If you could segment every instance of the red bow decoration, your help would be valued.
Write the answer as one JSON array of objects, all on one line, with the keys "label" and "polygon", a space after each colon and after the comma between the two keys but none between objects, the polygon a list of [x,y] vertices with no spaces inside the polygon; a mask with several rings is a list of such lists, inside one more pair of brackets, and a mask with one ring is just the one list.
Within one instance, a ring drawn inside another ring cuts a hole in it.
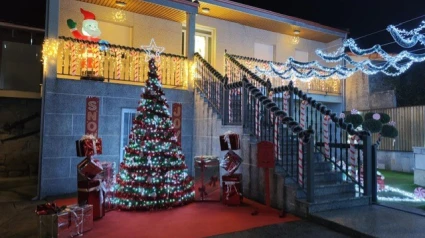
[{"label": "red bow decoration", "polygon": [[59,207],[54,203],[47,203],[43,204],[37,205],[37,207],[35,211],[37,215],[46,215],[55,214],[60,212],[66,208],[66,206]]}]

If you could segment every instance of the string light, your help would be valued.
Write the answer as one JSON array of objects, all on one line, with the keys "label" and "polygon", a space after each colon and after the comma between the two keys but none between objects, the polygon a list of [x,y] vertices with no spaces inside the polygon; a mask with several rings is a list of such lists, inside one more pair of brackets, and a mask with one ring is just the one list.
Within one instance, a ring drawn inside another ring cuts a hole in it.
[{"label": "string light", "polygon": [[386,185],[384,190],[379,193],[381,194],[387,192],[391,192],[401,194],[399,195],[404,196],[404,198],[398,197],[386,197],[378,196],[378,200],[382,201],[401,202],[425,202],[425,199],[423,198],[419,198],[412,193],[407,192],[397,188]]},{"label": "string light", "polygon": [[414,46],[419,42],[420,44],[425,45],[425,36],[419,32],[424,29],[425,29],[425,21],[422,21],[418,27],[409,31],[407,31],[403,29],[399,29],[392,25],[387,26],[387,30],[391,35],[397,44],[405,48],[410,48]]},{"label": "string light", "polygon": [[[354,39],[349,39],[344,41],[343,45],[333,52],[327,53],[322,49],[318,49],[315,51],[317,55],[325,61],[334,63],[337,62],[344,62],[355,66],[351,69],[359,70],[369,75],[375,74],[381,72],[389,76],[397,76],[403,73],[409,69],[413,63],[421,62],[425,61],[425,54],[417,54],[404,50],[398,54],[393,56],[382,49],[382,46],[377,44],[370,48],[362,49],[358,47]],[[424,45],[425,39],[419,32],[425,28],[425,22],[423,21],[418,27],[410,31],[401,30],[391,25],[387,27],[387,29],[393,37],[396,43],[405,48],[409,48],[414,46],[419,42]],[[369,59],[358,62],[355,61],[343,51],[348,47],[351,52],[358,56],[363,56],[373,54],[377,54],[386,62],[381,65],[372,63]]]}]

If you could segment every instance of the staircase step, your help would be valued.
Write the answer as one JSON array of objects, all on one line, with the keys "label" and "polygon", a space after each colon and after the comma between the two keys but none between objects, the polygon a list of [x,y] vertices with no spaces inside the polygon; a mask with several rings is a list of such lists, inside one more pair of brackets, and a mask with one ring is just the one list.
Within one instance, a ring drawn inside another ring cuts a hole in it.
[{"label": "staircase step", "polygon": [[316,200],[312,203],[307,202],[305,199],[296,199],[296,205],[298,208],[300,213],[306,214],[310,214],[316,212],[332,210],[353,207],[357,206],[370,205],[370,196],[356,197],[349,193],[347,194],[340,194],[340,196],[334,197],[328,197],[328,199]]},{"label": "staircase step", "polygon": [[[332,169],[332,165],[328,162],[316,162],[315,165],[315,172],[333,172]],[[276,167],[281,167],[285,169],[293,169],[293,171],[296,171],[298,164],[298,160],[292,160],[292,164],[290,160],[289,161],[285,161],[284,159],[283,164],[278,163],[277,165],[276,163]]]},{"label": "staircase step", "polygon": [[[337,196],[341,194],[348,193],[355,193],[355,185],[352,183],[339,183],[323,181],[321,182],[317,182],[315,186],[314,193],[315,199],[316,197],[331,196]],[[297,192],[297,198],[299,199],[303,199],[306,197],[306,193],[300,188]],[[306,180],[305,183],[307,182]]]},{"label": "staircase step", "polygon": [[322,182],[317,182],[314,190],[315,196],[321,196],[328,195],[345,193],[350,192],[355,192],[355,184],[351,183],[345,183],[347,182],[342,183]]},{"label": "staircase step", "polygon": [[[332,171],[321,172],[323,171],[319,172],[315,172],[314,176],[314,180],[316,183],[321,182],[338,182],[338,183],[342,182],[342,177],[343,179],[342,172]],[[315,171],[317,171],[316,169]]]}]

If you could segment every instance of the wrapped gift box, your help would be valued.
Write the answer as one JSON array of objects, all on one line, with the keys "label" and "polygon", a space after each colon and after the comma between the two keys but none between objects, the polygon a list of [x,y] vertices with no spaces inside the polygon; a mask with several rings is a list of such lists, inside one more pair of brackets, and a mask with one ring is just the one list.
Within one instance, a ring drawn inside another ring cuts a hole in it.
[{"label": "wrapped gift box", "polygon": [[223,175],[222,178],[222,187],[223,195],[222,200],[223,204],[228,205],[239,205],[241,204],[243,199],[242,184],[242,175],[240,174],[234,174],[230,175]]},{"label": "wrapped gift box", "polygon": [[216,156],[197,156],[194,158],[195,162],[195,200],[200,201],[220,201],[220,189],[219,178],[220,174],[219,163],[219,158]]},{"label": "wrapped gift box", "polygon": [[94,221],[93,212],[93,205],[89,204],[87,204],[80,207],[83,209],[83,222],[82,227],[83,233],[89,231],[93,229],[93,223],[94,225],[93,219]]},{"label": "wrapped gift box", "polygon": [[236,150],[240,149],[240,138],[238,134],[232,133],[227,133],[224,135],[222,135],[218,138],[220,138],[220,145],[221,151],[232,150]]},{"label": "wrapped gift box", "polygon": [[227,152],[223,159],[221,163],[221,167],[225,169],[228,173],[230,175],[232,174],[238,169],[242,162],[242,158],[237,154],[233,151],[231,150]]},{"label": "wrapped gift box", "polygon": [[105,194],[102,184],[101,180],[87,180],[85,181],[78,181],[78,205],[83,206],[89,204],[93,206],[93,218],[94,220],[102,218],[105,214]]},{"label": "wrapped gift box", "polygon": [[116,163],[114,162],[100,162],[101,165],[103,170],[96,178],[101,180],[103,184],[105,191],[105,208],[107,211],[112,210],[115,208],[115,203],[114,205],[113,200],[115,195],[115,191],[114,189],[116,182]]},{"label": "wrapped gift box", "polygon": [[[39,215],[39,237],[51,237],[66,238],[70,237],[81,236],[85,232],[91,230],[93,227],[93,218],[92,214],[93,210],[91,205],[86,205],[82,207],[75,205],[71,205],[64,208],[56,213],[46,212],[45,215]],[[39,207],[37,207],[37,214],[38,212]]]},{"label": "wrapped gift box", "polygon": [[79,180],[83,180],[92,179],[102,172],[103,168],[99,161],[90,157],[87,157],[81,161],[77,166],[78,176]]},{"label": "wrapped gift box", "polygon": [[81,157],[90,156],[101,154],[102,154],[102,142],[101,138],[95,138],[91,136],[85,136],[79,140],[76,141],[76,144],[77,156]]}]

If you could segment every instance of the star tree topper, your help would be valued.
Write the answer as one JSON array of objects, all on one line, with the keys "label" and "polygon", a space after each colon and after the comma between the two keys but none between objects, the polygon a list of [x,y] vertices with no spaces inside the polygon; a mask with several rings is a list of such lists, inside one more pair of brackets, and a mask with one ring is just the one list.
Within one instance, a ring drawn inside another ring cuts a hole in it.
[{"label": "star tree topper", "polygon": [[156,58],[154,59],[158,62],[160,62],[160,55],[165,49],[165,47],[158,47],[155,42],[153,38],[152,37],[150,44],[151,45],[145,46],[147,45],[142,45],[141,48],[146,52],[145,61],[147,62],[152,58]]}]

